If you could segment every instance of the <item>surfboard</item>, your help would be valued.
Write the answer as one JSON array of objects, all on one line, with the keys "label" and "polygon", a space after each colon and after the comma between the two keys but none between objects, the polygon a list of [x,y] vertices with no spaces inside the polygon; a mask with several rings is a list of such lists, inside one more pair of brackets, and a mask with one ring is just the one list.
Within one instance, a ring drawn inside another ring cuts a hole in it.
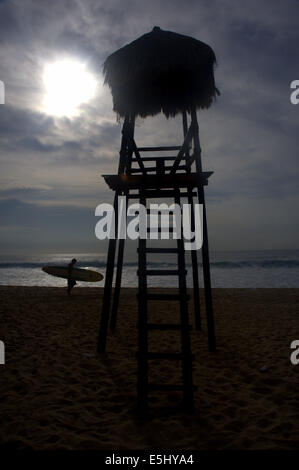
[{"label": "surfboard", "polygon": [[[87,269],[73,268],[72,274],[72,278],[77,281],[92,282],[98,282],[102,280],[104,276],[100,273]],[[56,277],[60,277],[66,279],[68,278],[68,268],[61,266],[45,266],[41,269],[46,273]]]}]

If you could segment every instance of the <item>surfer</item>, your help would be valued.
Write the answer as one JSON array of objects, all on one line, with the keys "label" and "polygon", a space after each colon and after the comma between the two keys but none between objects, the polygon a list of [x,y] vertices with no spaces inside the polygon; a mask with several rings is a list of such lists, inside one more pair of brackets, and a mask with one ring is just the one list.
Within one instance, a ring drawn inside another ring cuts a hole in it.
[{"label": "surfer", "polygon": [[71,290],[76,284],[76,282],[73,278],[72,275],[74,266],[77,261],[75,258],[68,264],[68,276],[67,281],[68,283],[67,292],[70,296]]}]

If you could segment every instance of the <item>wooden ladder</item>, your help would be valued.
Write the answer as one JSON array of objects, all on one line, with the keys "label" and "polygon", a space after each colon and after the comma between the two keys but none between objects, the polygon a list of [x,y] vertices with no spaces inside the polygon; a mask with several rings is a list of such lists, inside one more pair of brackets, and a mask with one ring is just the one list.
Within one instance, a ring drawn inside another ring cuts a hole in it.
[{"label": "wooden ladder", "polygon": [[[138,250],[138,257],[138,349],[137,408],[139,415],[146,415],[148,407],[148,392],[156,390],[167,391],[183,391],[183,403],[185,411],[192,411],[193,407],[193,394],[194,388],[192,374],[192,362],[194,357],[191,353],[191,348],[189,331],[191,328],[188,317],[188,297],[187,292],[184,241],[182,237],[177,238],[177,248],[162,247],[156,248],[147,248],[146,243],[147,239],[139,238]],[[165,384],[149,383],[149,360],[181,361],[182,370],[182,384]],[[181,340],[181,351],[176,353],[162,352],[153,352],[148,350],[148,336],[150,331],[173,330],[180,332]],[[148,300],[153,301],[178,301],[180,310],[180,321],[178,324],[172,323],[149,323],[148,318],[149,314],[148,309]],[[148,276],[176,276],[178,279],[179,294],[158,294],[148,293],[148,285],[147,280]],[[173,253],[177,253],[177,263],[178,269],[174,270],[162,269],[147,269],[147,254],[151,253],[168,254]],[[180,188],[174,188],[172,192],[175,203],[180,205]],[[140,189],[139,194],[139,199],[141,205],[146,206],[146,197],[144,189]],[[163,228],[159,227],[157,231],[161,232]]]}]

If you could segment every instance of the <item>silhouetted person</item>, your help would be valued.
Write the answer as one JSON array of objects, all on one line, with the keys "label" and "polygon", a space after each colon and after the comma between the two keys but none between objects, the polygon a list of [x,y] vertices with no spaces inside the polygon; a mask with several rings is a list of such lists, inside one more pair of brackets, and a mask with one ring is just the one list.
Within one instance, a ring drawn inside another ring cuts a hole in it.
[{"label": "silhouetted person", "polygon": [[75,258],[73,259],[72,259],[71,263],[68,264],[68,280],[67,278],[68,284],[67,292],[70,296],[71,290],[76,284],[76,281],[72,278],[73,270],[74,266],[77,261]]}]

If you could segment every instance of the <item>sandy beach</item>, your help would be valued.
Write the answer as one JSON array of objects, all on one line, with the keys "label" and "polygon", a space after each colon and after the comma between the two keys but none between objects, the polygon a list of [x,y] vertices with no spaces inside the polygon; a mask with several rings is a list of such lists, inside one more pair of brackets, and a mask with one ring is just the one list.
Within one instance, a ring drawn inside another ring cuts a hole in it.
[{"label": "sandy beach", "polygon": [[[196,358],[194,365],[194,383],[199,386],[195,394],[195,411],[192,416],[182,413],[178,406],[181,399],[181,393],[154,393],[150,395],[150,415],[145,421],[136,417],[136,394],[137,302],[135,289],[122,289],[118,328],[113,335],[109,335],[106,353],[97,357],[95,353],[103,289],[99,288],[75,288],[70,299],[63,288],[0,287],[1,303],[0,339],[6,344],[6,364],[0,366],[1,380],[1,423],[0,440],[2,449],[187,449],[196,450],[239,449],[268,449],[295,450],[299,445],[299,367],[290,363],[290,343],[299,338],[299,289],[213,289],[214,298],[217,352],[213,354],[208,351],[205,320],[201,332],[191,330],[192,348]],[[178,332],[151,332],[150,350],[176,351],[179,347]],[[180,379],[180,372],[176,364],[164,362],[150,368],[151,379],[173,383]],[[156,321],[174,321],[178,313],[176,303],[152,305],[151,320]]]}]

